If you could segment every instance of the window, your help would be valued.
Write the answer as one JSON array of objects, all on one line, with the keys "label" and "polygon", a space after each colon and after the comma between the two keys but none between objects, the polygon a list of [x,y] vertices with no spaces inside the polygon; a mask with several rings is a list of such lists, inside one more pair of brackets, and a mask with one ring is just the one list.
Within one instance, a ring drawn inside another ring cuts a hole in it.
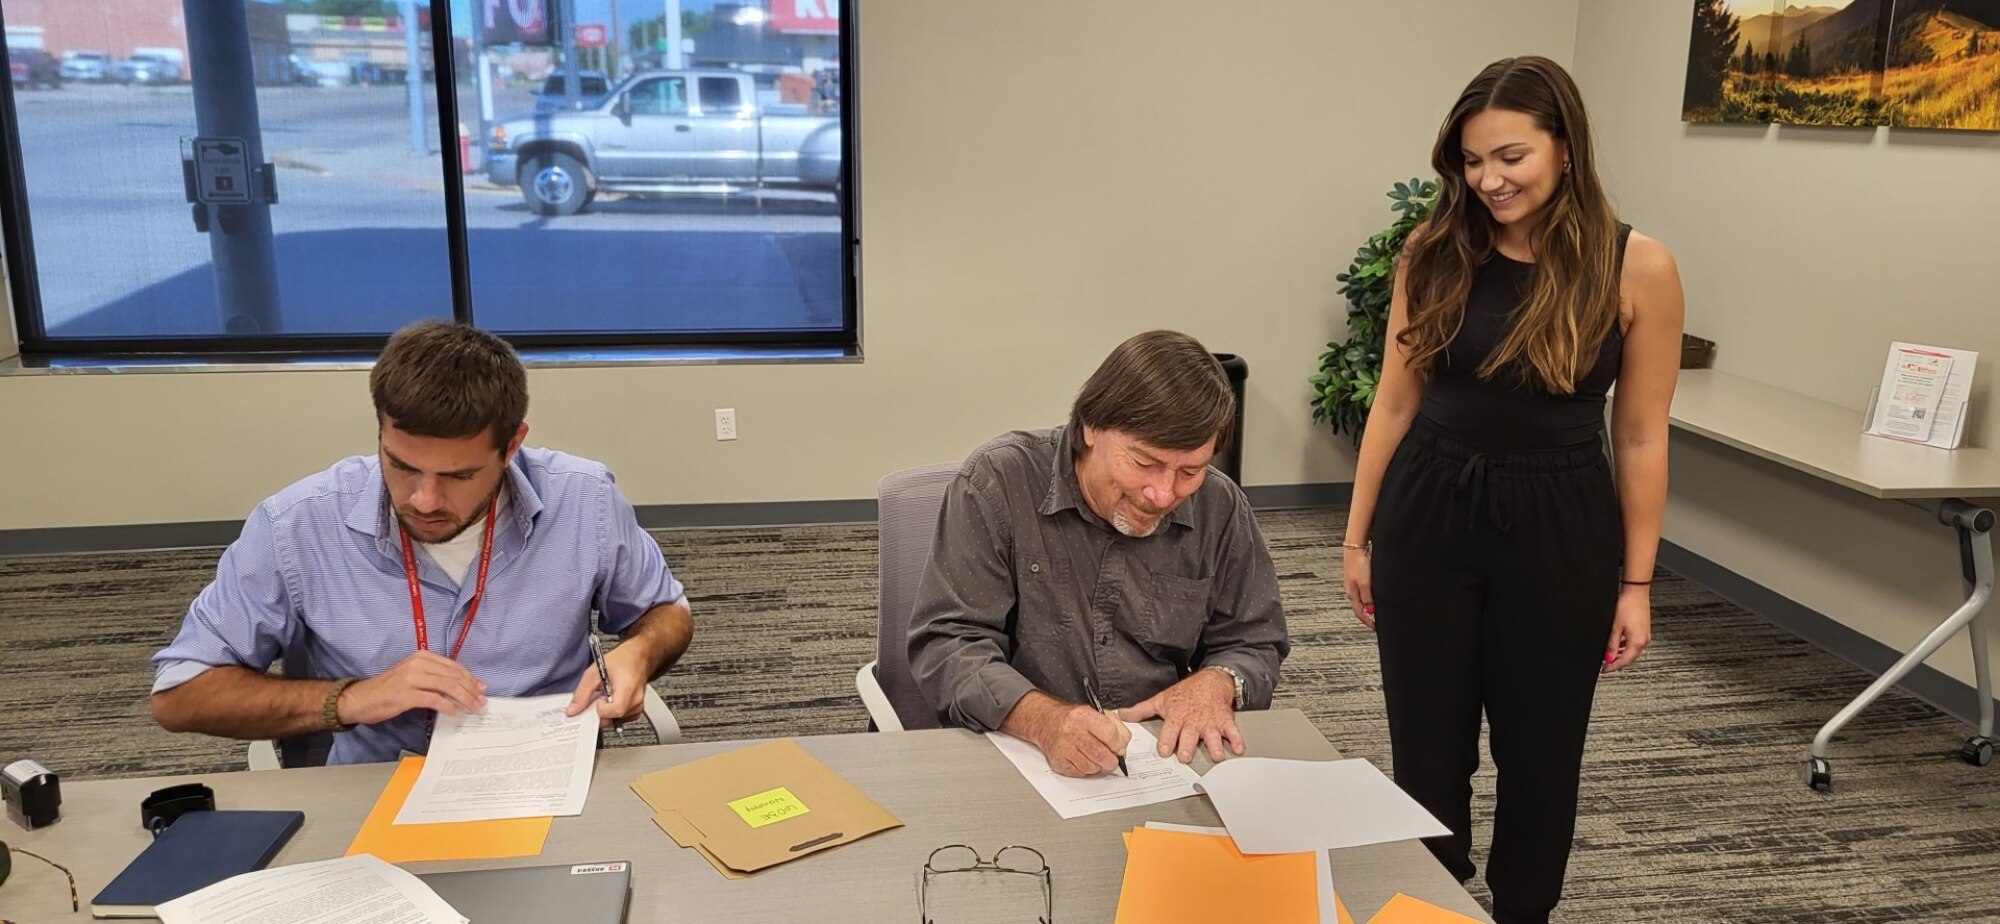
[{"label": "window", "polygon": [[[609,92],[609,83],[602,74],[578,74],[579,95],[590,97],[601,97]],[[560,72],[549,76],[542,91],[544,96],[559,97],[566,94],[567,76]]]},{"label": "window", "polygon": [[637,81],[629,92],[631,112],[636,115],[684,115],[686,111],[684,79],[679,77],[667,77]]},{"label": "window", "polygon": [[737,78],[730,77],[702,77],[700,83],[702,108],[705,113],[713,115],[735,115],[741,106],[742,97],[741,86]]},{"label": "window", "polygon": [[[417,3],[410,23],[405,2],[328,4],[327,0],[0,0],[13,79],[0,105],[0,203],[15,310],[26,354],[332,352],[373,349],[391,331],[418,317],[458,316],[528,345],[853,345],[857,328],[849,189],[853,110],[840,104],[848,33],[835,0],[683,0],[632,10],[606,29],[610,0],[484,0]],[[680,10],[680,29],[666,30],[661,7]],[[550,41],[592,35],[590,47],[566,48]],[[562,28],[551,17],[573,7],[578,21]]]}]

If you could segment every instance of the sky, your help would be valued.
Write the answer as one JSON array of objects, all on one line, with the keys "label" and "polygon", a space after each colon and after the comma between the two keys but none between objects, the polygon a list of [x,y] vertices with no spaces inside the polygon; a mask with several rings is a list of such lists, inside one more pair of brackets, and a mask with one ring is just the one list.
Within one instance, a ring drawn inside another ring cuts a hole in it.
[{"label": "sky", "polygon": [[1727,4],[1731,11],[1742,17],[1747,18],[1758,15],[1775,13],[1781,8],[1810,8],[1815,7],[1835,9],[1843,9],[1851,4],[1855,0],[1728,0]]}]

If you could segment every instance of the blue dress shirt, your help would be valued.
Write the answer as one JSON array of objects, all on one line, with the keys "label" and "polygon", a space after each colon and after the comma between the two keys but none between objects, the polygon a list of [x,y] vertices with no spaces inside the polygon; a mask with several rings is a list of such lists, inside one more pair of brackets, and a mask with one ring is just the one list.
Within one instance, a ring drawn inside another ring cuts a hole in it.
[{"label": "blue dress shirt", "polygon": [[[415,628],[396,521],[390,510],[377,456],[346,459],[281,491],[258,506],[219,562],[216,579],[195,598],[174,641],[154,656],[156,693],[183,683],[213,666],[238,665],[262,673],[290,646],[302,645],[317,678],[374,677],[416,651]],[[496,696],[517,697],[571,692],[591,663],[587,639],[593,611],[603,632],[622,633],[653,607],[682,600],[684,590],[603,464],[551,450],[522,448],[504,472],[510,500],[497,516],[486,594],[457,658]],[[329,763],[389,761],[403,751],[426,754],[432,713],[416,709],[392,720],[336,735]],[[417,557],[430,648],[443,656],[457,637],[477,580],[470,572],[462,585],[425,556]]]}]

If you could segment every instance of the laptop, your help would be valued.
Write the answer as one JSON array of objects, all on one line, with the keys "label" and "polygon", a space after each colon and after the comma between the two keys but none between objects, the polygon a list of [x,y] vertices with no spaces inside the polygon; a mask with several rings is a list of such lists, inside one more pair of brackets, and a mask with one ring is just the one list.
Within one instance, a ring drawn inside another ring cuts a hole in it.
[{"label": "laptop", "polygon": [[596,863],[489,869],[424,874],[417,876],[472,924],[544,924],[555,920],[578,924],[624,924],[629,903],[631,867],[629,860]]}]

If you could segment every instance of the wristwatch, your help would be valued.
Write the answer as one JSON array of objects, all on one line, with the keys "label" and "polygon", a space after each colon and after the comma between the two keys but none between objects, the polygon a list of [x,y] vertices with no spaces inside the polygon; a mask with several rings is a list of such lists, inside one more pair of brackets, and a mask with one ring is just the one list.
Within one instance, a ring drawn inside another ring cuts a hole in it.
[{"label": "wristwatch", "polygon": [[1234,689],[1232,708],[1238,710],[1243,709],[1245,693],[1245,681],[1243,675],[1236,669],[1226,665],[1213,664],[1205,665],[1203,669],[1210,669],[1222,672],[1231,678]]},{"label": "wristwatch", "polygon": [[356,682],[357,678],[345,677],[335,681],[323,700],[322,715],[324,731],[335,733],[345,731],[349,728],[341,724],[338,717],[338,700],[347,687]]}]

